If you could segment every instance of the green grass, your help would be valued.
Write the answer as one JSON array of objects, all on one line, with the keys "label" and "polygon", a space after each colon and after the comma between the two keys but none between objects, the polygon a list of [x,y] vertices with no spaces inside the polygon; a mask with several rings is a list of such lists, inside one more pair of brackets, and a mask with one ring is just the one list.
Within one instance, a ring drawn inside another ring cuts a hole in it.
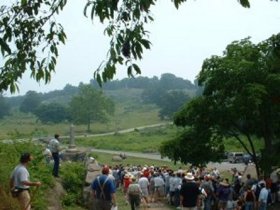
[{"label": "green grass", "polygon": [[[23,138],[29,138],[33,137],[37,138],[53,136],[54,133],[58,133],[62,136],[68,136],[70,128],[70,122],[54,124],[51,123],[47,124],[43,124],[37,121],[35,116],[31,114],[26,114],[18,112],[14,112],[12,115],[0,120],[0,139],[9,139],[14,136],[17,136]],[[153,124],[162,122],[158,116],[158,107],[151,105],[139,105],[124,103],[126,104],[121,104],[117,103],[116,106],[116,110],[115,114],[111,118],[109,122],[104,124],[99,123],[95,123],[91,124],[91,129],[90,133],[103,133],[113,131],[117,131],[134,127]],[[75,125],[75,134],[83,134],[87,133],[87,125]]]},{"label": "green grass", "polygon": [[76,139],[76,144],[80,146],[93,147],[99,149],[118,150],[125,151],[148,152],[158,152],[160,144],[164,141],[169,140],[175,137],[179,129],[178,129],[172,125],[165,125],[158,127],[153,128],[149,128],[142,130],[135,130],[134,132],[121,134],[117,133],[114,135],[103,136],[82,138]]},{"label": "green grass", "polygon": [[[34,159],[30,163],[28,169],[30,173],[30,181],[40,181],[43,183],[41,187],[35,190],[35,187],[31,187],[31,194],[36,190],[36,194],[33,198],[33,201],[34,209],[41,210],[46,209],[47,204],[45,198],[45,192],[49,189],[53,187],[54,183],[53,177],[51,176],[51,172],[50,168],[46,166],[42,152],[43,148],[39,145],[35,145],[31,142],[21,143],[17,143],[11,144],[4,144],[0,143],[0,159],[3,161],[0,165],[0,190],[2,190],[2,193],[8,197],[4,200],[0,202],[3,207],[8,206],[15,203],[15,202],[11,197],[9,193],[9,178],[11,173],[14,168],[19,162],[19,158],[21,153],[26,152],[31,152]],[[12,210],[14,208],[10,207],[8,208]]]},{"label": "green grass", "polygon": [[[225,140],[225,151],[232,152],[246,152],[245,150],[239,142],[235,138],[231,137],[226,139]],[[255,137],[252,137],[255,149],[257,152],[258,154],[260,151],[264,146],[264,142],[259,139]],[[243,137],[242,139],[247,147],[250,148],[250,146],[248,140]]]},{"label": "green grass", "polygon": [[128,157],[128,158],[123,160],[120,162],[116,162],[112,161],[112,155],[100,152],[93,152],[91,155],[91,156],[96,158],[100,164],[104,164],[108,165],[113,166],[121,164],[125,166],[128,165],[132,166],[139,165],[143,166],[145,165],[152,166],[150,165],[159,166],[165,166],[173,170],[177,170],[180,168],[179,167],[183,169],[188,169],[188,166],[184,165],[185,164],[177,163],[176,165],[172,162],[171,161],[157,160],[148,159],[144,158]]}]

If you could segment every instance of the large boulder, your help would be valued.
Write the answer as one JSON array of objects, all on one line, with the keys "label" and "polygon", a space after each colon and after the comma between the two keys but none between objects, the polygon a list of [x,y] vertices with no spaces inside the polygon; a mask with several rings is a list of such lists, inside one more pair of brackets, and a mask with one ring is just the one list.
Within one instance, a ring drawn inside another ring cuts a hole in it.
[{"label": "large boulder", "polygon": [[101,174],[101,170],[102,168],[95,159],[90,157],[86,162],[86,166],[87,170],[85,181],[85,186],[83,190],[83,195],[85,206],[90,210],[94,210],[94,200],[91,191],[91,187],[90,185],[95,178],[99,175]]},{"label": "large boulder", "polygon": [[123,160],[122,157],[119,156],[119,155],[115,155],[112,157],[112,161],[117,162],[121,162]]}]

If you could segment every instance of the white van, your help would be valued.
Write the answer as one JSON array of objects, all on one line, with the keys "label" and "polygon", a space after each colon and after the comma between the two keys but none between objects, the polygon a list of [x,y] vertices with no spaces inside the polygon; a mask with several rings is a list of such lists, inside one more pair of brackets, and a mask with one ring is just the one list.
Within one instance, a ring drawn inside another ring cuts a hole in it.
[{"label": "white van", "polygon": [[231,163],[239,163],[243,162],[243,157],[244,153],[242,152],[229,152],[228,155],[228,161]]}]

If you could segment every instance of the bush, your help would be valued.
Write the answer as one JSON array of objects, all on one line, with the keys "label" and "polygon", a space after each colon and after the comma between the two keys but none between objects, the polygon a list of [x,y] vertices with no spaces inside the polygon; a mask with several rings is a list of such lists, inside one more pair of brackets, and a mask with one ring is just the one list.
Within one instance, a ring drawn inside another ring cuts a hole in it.
[{"label": "bush", "polygon": [[[6,163],[0,163],[0,186],[1,208],[6,209],[19,209],[16,207],[17,203],[10,193],[9,181],[10,175],[15,167],[19,162],[20,155],[24,152],[30,152],[35,159],[29,163],[28,169],[31,177],[31,181],[40,180],[43,184],[38,190],[32,199],[32,204],[35,210],[42,210],[47,208],[45,197],[46,190],[50,188],[53,184],[53,180],[49,170],[46,166],[44,161],[42,153],[43,147],[39,145],[34,145],[31,141],[23,142],[13,141],[9,144],[0,142],[0,159]],[[33,195],[35,188],[31,186],[31,195]]]},{"label": "bush", "polygon": [[80,163],[65,163],[65,164],[61,166],[62,184],[67,193],[64,197],[63,200],[63,205],[66,206],[70,206],[77,205],[77,204],[81,205],[83,200],[82,197],[83,188],[85,175],[86,171],[84,165]]}]

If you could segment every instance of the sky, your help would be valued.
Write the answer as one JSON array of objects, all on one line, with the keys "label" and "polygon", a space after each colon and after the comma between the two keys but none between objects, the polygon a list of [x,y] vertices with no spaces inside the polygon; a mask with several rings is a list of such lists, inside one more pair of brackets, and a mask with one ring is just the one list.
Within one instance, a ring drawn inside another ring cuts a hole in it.
[{"label": "sky", "polygon": [[[251,8],[244,8],[235,0],[190,0],[182,4],[178,10],[175,7],[171,0],[157,0],[156,5],[152,7],[152,13],[155,20],[153,23],[149,24],[147,28],[150,32],[149,37],[152,43],[151,50],[144,50],[143,59],[138,62],[142,72],[141,76],[151,77],[156,76],[160,77],[164,73],[170,73],[193,82],[201,69],[201,66],[204,60],[212,55],[222,55],[227,45],[236,40],[240,40],[249,36],[254,43],[257,43],[268,38],[273,34],[279,33],[280,19],[280,2],[276,2],[268,0],[251,0]],[[66,45],[61,45],[59,53],[58,63],[56,67],[56,71],[52,76],[51,82],[47,84],[43,82],[37,83],[34,79],[30,78],[30,72],[27,72],[18,83],[20,91],[12,96],[23,95],[30,90],[43,93],[55,90],[61,90],[68,84],[78,86],[80,82],[87,83],[93,78],[94,71],[106,57],[107,50],[109,49],[109,38],[104,36],[103,32],[105,27],[99,23],[97,18],[93,21],[83,15],[83,10],[86,0],[69,0],[63,12],[56,18],[64,27],[67,37]],[[120,66],[114,79],[122,79],[127,77],[126,69]],[[10,92],[5,92],[4,95],[11,96]]]}]

